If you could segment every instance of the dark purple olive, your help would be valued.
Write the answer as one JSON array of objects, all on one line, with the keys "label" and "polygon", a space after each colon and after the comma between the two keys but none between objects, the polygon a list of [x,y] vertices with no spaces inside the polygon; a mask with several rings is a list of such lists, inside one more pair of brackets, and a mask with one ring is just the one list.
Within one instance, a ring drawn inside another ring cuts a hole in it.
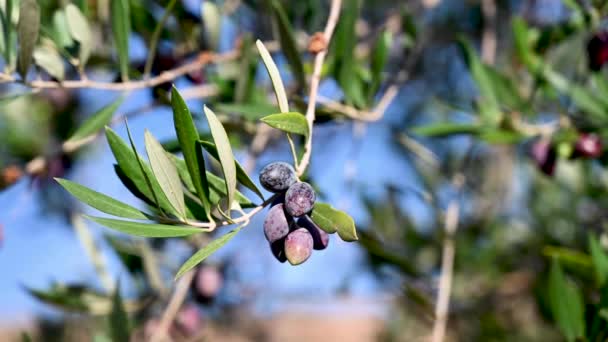
[{"label": "dark purple olive", "polygon": [[598,32],[590,39],[587,45],[588,61],[589,68],[594,71],[599,71],[602,67],[608,60],[608,32]]},{"label": "dark purple olive", "polygon": [[275,257],[279,262],[283,263],[288,260],[287,259],[285,252],[285,238],[276,241],[270,244],[271,251]]},{"label": "dark purple olive", "polygon": [[267,165],[261,170],[259,179],[262,186],[267,190],[276,193],[282,192],[286,190],[297,181],[297,176],[295,170],[290,164],[283,162],[274,162]]},{"label": "dark purple olive", "polygon": [[322,250],[328,247],[329,239],[329,234],[320,228],[312,221],[308,215],[305,215],[298,219],[297,224],[300,227],[307,229],[311,235],[313,240],[313,248],[316,250]]},{"label": "dark purple olive", "polygon": [[582,133],[579,137],[575,145],[575,156],[578,156],[590,158],[596,158],[602,155],[602,143],[600,138],[597,134],[591,133]]},{"label": "dark purple olive", "polygon": [[316,199],[316,195],[314,190],[310,184],[303,182],[299,182],[290,186],[285,195],[285,210],[290,216],[299,217],[312,211]]},{"label": "dark purple olive", "polygon": [[532,146],[531,151],[531,155],[535,162],[538,168],[544,173],[550,176],[553,175],[557,159],[557,155],[554,147],[552,146],[550,141],[545,139],[538,139]]},{"label": "dark purple olive", "polygon": [[300,228],[288,234],[285,240],[285,254],[290,264],[295,266],[301,264],[307,260],[310,256],[312,252],[313,248],[313,240],[311,234],[304,228]]},{"label": "dark purple olive", "polygon": [[271,243],[283,238],[288,234],[290,230],[290,226],[294,220],[285,213],[283,204],[278,204],[270,209],[266,217],[263,225],[264,229],[264,233],[267,240]]}]

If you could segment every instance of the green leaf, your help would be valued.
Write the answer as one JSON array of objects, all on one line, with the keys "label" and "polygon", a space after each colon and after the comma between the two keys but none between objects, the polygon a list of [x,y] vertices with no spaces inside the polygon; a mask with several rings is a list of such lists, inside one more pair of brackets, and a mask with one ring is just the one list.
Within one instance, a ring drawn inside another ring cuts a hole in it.
[{"label": "green leaf", "polygon": [[92,46],[92,34],[87,19],[77,6],[70,3],[65,7],[65,11],[68,27],[72,38],[79,43],[79,58],[81,66],[85,65],[90,55]]},{"label": "green leaf", "polygon": [[158,206],[169,213],[173,213],[174,209],[162,191],[150,168],[134,150],[130,147],[110,128],[106,126],[106,135],[108,142],[118,164],[119,169],[123,176],[132,183],[137,191],[130,189],[135,196],[142,195],[146,198],[148,202]]},{"label": "green leaf", "polygon": [[[237,175],[237,179],[239,183],[251,190],[258,195],[264,201],[264,197],[259,189],[251,179],[245,170],[239,162],[235,160],[235,163]],[[206,141],[200,141],[200,143],[205,150],[212,156],[219,161],[219,155],[216,147],[213,143]]]},{"label": "green leaf", "polygon": [[307,137],[309,135],[309,131],[307,122],[305,116],[299,113],[295,112],[289,112],[285,113],[281,113],[268,115],[260,120],[265,123],[274,128],[278,129],[287,133],[299,134]]},{"label": "green leaf", "polygon": [[469,124],[443,123],[436,123],[423,126],[414,127],[412,130],[413,133],[421,136],[432,137],[442,137],[459,134],[477,134],[481,131],[481,127],[477,125]]},{"label": "green leaf", "polygon": [[[213,205],[217,205],[220,201],[220,200],[226,196],[226,185],[224,180],[208,171],[206,171],[206,176],[209,183],[210,197],[210,203]],[[179,175],[187,189],[193,192],[196,192],[189,173],[185,161],[171,154],[172,160],[178,171]],[[235,194],[235,199],[239,205],[240,205],[244,208],[251,208],[257,206],[238,190]],[[238,178],[238,169],[237,171],[237,180]]]},{"label": "green leaf", "polygon": [[111,0],[111,17],[114,40],[118,54],[122,79],[127,80],[128,79],[129,65],[129,36],[131,31],[130,14],[130,6],[128,0]]},{"label": "green leaf", "polygon": [[229,139],[223,126],[217,117],[209,108],[205,106],[204,111],[213,139],[218,152],[218,156],[226,183],[227,195],[227,203],[228,209],[231,207],[235,192],[237,182],[235,161]]},{"label": "green leaf", "polygon": [[178,172],[166,152],[161,145],[152,135],[147,129],[144,135],[146,150],[147,151],[153,173],[161,188],[169,201],[181,216],[183,219],[186,214],[186,210],[183,191]]},{"label": "green leaf", "polygon": [[527,137],[518,132],[502,129],[487,128],[480,131],[479,138],[484,141],[491,144],[514,144],[521,141]]},{"label": "green leaf", "polygon": [[374,97],[380,86],[382,79],[382,72],[384,71],[389,55],[390,48],[392,41],[392,33],[388,30],[384,30],[378,38],[373,49],[371,57],[371,84],[369,88],[369,93],[370,101]]},{"label": "green leaf", "polygon": [[103,218],[84,215],[88,219],[99,224],[124,233],[135,236],[156,238],[183,237],[202,232],[202,230],[198,228],[186,226],[179,226],[137,222]]},{"label": "green leaf", "polygon": [[549,278],[549,303],[553,317],[568,341],[574,341],[585,336],[584,307],[582,297],[578,288],[574,284],[569,282],[565,277],[558,261],[554,260],[551,267]]},{"label": "green leaf", "polygon": [[55,178],[58,183],[74,196],[81,201],[96,209],[108,214],[120,217],[134,219],[148,219],[148,217],[141,211],[127,204],[123,203],[108,196],[71,181],[65,179]]},{"label": "green leaf", "polygon": [[226,234],[214,240],[191,256],[180,268],[177,273],[175,277],[177,279],[203,261],[212,254],[216,251],[222,247],[234,237],[242,228],[242,226],[240,226]]},{"label": "green leaf", "polygon": [[500,105],[496,96],[491,79],[487,72],[486,68],[478,56],[477,53],[466,40],[460,38],[459,43],[470,71],[471,75],[475,81],[479,92],[479,97],[477,100],[477,105],[480,112],[480,115],[484,123],[494,125],[499,122],[501,115]]},{"label": "green leaf", "polygon": [[66,142],[72,142],[77,141],[97,133],[106,125],[109,123],[113,115],[121,104],[123,100],[122,97],[109,104],[105,106],[99,110],[87,119],[71,136]]},{"label": "green leaf", "polygon": [[264,45],[260,40],[256,40],[256,45],[264,63],[267,71],[272,82],[279,107],[281,112],[289,112],[289,106],[288,101],[282,79],[279,71],[270,54]]},{"label": "green leaf", "polygon": [[2,48],[8,72],[12,71],[11,67],[11,63],[13,59],[14,51],[13,52],[14,46],[12,43],[14,35],[13,27],[11,20],[13,13],[13,0],[6,0],[4,3],[4,10],[0,12],[0,18],[2,22]]},{"label": "green leaf", "polygon": [[115,287],[113,296],[112,297],[112,308],[110,313],[109,322],[111,337],[111,341],[125,341],[125,342],[130,340],[130,329],[129,318],[125,310],[124,304],[120,294],[120,287],[118,282]]},{"label": "green leaf", "polygon": [[331,234],[337,232],[341,239],[345,241],[357,241],[358,239],[354,221],[347,213],[334,208],[330,205],[325,203],[321,203],[317,202],[315,205],[310,218],[322,229],[326,232]]},{"label": "green leaf", "polygon": [[199,135],[189,110],[185,102],[175,87],[172,88],[171,103],[173,111],[173,117],[175,130],[190,176],[198,197],[201,201],[202,205],[211,221],[211,207],[209,201],[209,186],[206,177],[205,166],[202,151],[198,145]]},{"label": "green leaf", "polygon": [[305,87],[306,81],[303,64],[297,46],[293,30],[283,7],[279,1],[275,0],[269,0],[276,27],[278,32],[281,49],[289,64],[291,70],[297,82],[299,88],[302,89]]},{"label": "green leaf", "polygon": [[201,14],[202,22],[204,29],[205,38],[208,43],[211,50],[213,51],[217,51],[218,47],[220,33],[221,27],[221,20],[222,18],[221,13],[217,5],[210,1],[203,1],[201,5]]},{"label": "green leaf", "polygon": [[20,0],[19,18],[17,30],[19,44],[18,65],[18,70],[23,80],[26,79],[27,72],[32,61],[32,57],[35,45],[38,39],[40,24],[40,9],[36,0]]},{"label": "green leaf", "polygon": [[243,117],[250,120],[256,121],[265,116],[272,113],[276,113],[279,109],[277,107],[271,104],[259,103],[246,103],[242,104],[236,103],[219,103],[215,105],[216,111],[224,113],[233,113],[238,114]]},{"label": "green leaf", "polygon": [[48,45],[44,45],[36,48],[33,53],[33,57],[36,64],[42,68],[51,76],[60,81],[64,79],[65,75],[65,71],[64,62],[60,55],[55,48]]},{"label": "green leaf", "polygon": [[57,10],[53,15],[53,39],[58,46],[62,48],[67,49],[73,46],[74,40],[71,35],[64,10]]},{"label": "green leaf", "polygon": [[591,234],[589,236],[589,249],[591,256],[593,264],[598,285],[602,286],[606,281],[608,274],[608,256],[601,246],[598,240]]}]

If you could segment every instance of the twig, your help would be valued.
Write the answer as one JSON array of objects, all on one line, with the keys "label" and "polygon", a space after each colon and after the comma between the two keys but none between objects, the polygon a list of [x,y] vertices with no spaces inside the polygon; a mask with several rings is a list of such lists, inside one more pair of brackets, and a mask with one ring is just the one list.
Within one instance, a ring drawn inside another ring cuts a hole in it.
[{"label": "twig", "polygon": [[47,89],[61,88],[72,89],[81,89],[85,88],[92,89],[100,89],[114,91],[127,91],[153,87],[172,81],[184,75],[202,68],[210,63],[218,63],[233,60],[239,56],[239,50],[235,50],[222,54],[215,54],[207,52],[199,54],[198,58],[193,61],[170,70],[165,71],[155,77],[149,79],[123,82],[119,83],[94,81],[87,78],[79,80],[65,81],[61,82],[51,81],[36,80],[29,83],[26,83],[12,76],[4,74],[0,76],[0,83],[12,83],[20,82],[32,88]]},{"label": "twig", "polygon": [[388,107],[398,93],[398,86],[394,84],[387,88],[384,94],[378,102],[375,108],[371,111],[362,111],[355,108],[330,99],[322,96],[323,95],[318,95],[318,101],[328,109],[338,112],[352,119],[367,122],[374,122],[382,118]]},{"label": "twig", "polygon": [[[441,270],[439,284],[438,297],[435,310],[435,319],[433,328],[431,342],[440,342],[444,341],[448,319],[449,303],[451,294],[453,275],[453,269],[455,252],[454,241],[454,235],[456,231],[459,219],[459,211],[460,211],[458,199],[454,198],[448,205],[445,216],[444,230],[445,234],[443,244]],[[457,190],[461,187],[464,182],[463,176],[459,174],[455,178],[454,182]]]},{"label": "twig", "polygon": [[312,150],[313,125],[315,118],[315,107],[317,99],[318,91],[324,60],[327,54],[327,50],[333,33],[338,21],[341,8],[341,0],[333,0],[331,4],[330,12],[326,26],[324,30],[323,35],[326,44],[325,48],[318,52],[315,57],[313,72],[311,77],[310,90],[306,115],[309,131],[305,146],[305,150],[300,163],[297,168],[297,173],[299,177],[304,173],[309,164]]},{"label": "twig", "polygon": [[162,315],[158,327],[149,341],[156,342],[162,341],[167,338],[169,329],[184,301],[189,289],[195,273],[194,271],[189,271],[179,280],[166,308]]}]

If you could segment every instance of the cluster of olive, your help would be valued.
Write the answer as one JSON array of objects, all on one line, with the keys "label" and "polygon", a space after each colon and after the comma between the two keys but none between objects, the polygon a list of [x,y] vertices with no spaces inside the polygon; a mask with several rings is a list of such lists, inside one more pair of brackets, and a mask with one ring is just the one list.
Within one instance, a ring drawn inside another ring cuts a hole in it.
[{"label": "cluster of olive", "polygon": [[273,162],[263,168],[260,174],[260,183],[266,189],[274,193],[280,194],[273,203],[264,222],[264,231],[266,238],[269,242],[273,255],[281,262],[289,261],[293,265],[298,265],[306,261],[310,256],[313,249],[320,250],[327,247],[329,240],[328,234],[317,226],[308,215],[313,209],[316,197],[315,192],[310,184],[298,181],[296,173],[292,166],[283,162]]}]

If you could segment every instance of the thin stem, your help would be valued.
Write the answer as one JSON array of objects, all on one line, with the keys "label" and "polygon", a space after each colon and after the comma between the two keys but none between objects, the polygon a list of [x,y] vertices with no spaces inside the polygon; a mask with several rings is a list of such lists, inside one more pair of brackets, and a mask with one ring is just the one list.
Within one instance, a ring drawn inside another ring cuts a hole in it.
[{"label": "thin stem", "polygon": [[163,28],[171,13],[176,3],[176,0],[171,0],[167,6],[163,15],[157,25],[152,35],[149,48],[148,56],[145,65],[143,75],[144,80],[149,78],[155,56],[156,52],[157,45]]},{"label": "thin stem", "polygon": [[299,163],[296,150],[295,145],[291,136],[291,134],[287,133],[287,139],[289,143],[290,147],[290,148],[294,162],[294,166],[297,170]]},{"label": "thin stem", "polygon": [[188,293],[190,285],[193,280],[195,273],[194,271],[189,271],[179,280],[166,308],[163,313],[158,327],[149,341],[155,342],[162,341],[167,337],[169,329],[171,325],[178,313]]},{"label": "thin stem", "polygon": [[311,77],[310,90],[306,115],[309,131],[309,135],[307,138],[304,151],[304,154],[297,168],[297,173],[299,177],[304,173],[309,164],[312,150],[313,125],[315,118],[315,108],[323,64],[327,53],[327,49],[331,40],[333,33],[338,21],[341,8],[341,0],[333,0],[331,4],[330,12],[326,26],[323,33],[326,44],[325,49],[322,50],[315,56],[313,72]]},{"label": "thin stem", "polygon": [[[460,211],[458,199],[454,198],[448,205],[445,216],[445,222],[444,227],[445,237],[443,243],[441,270],[439,284],[438,297],[435,310],[435,319],[433,327],[431,342],[444,342],[448,319],[450,297],[452,288],[454,259],[455,254],[454,237],[457,227],[459,219],[459,211]],[[458,190],[464,181],[461,176],[455,178],[456,186]]]}]

